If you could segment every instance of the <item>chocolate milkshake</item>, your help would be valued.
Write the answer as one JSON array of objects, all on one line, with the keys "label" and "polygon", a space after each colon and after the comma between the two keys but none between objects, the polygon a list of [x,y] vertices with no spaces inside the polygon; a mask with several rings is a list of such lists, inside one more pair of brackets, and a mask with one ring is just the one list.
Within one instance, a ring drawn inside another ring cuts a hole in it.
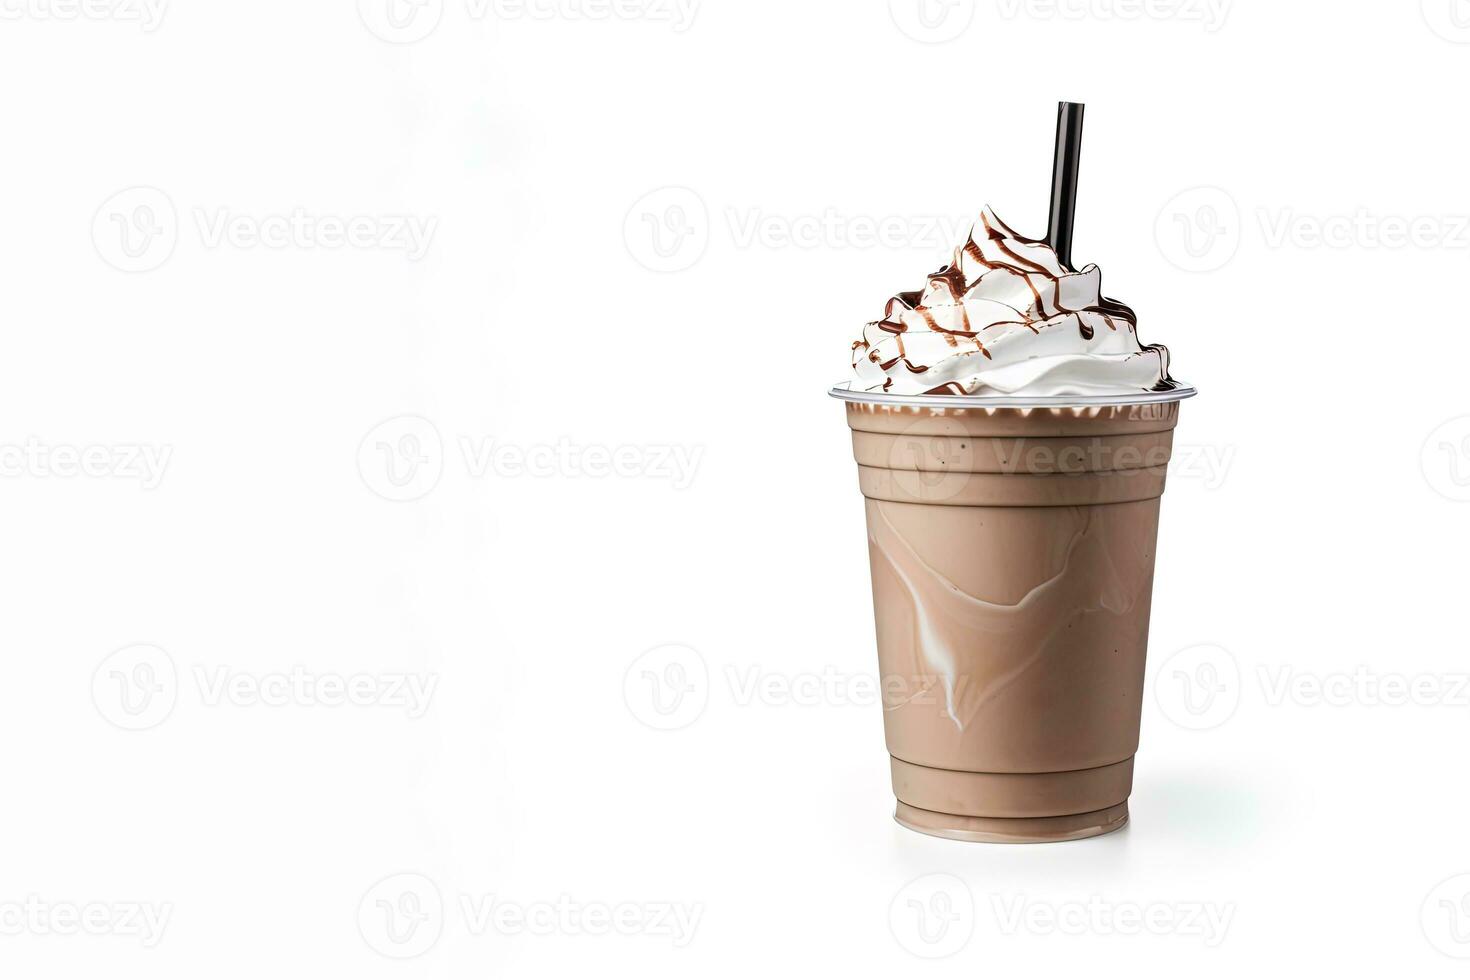
[{"label": "chocolate milkshake", "polygon": [[1096,265],[1077,270],[1047,242],[1021,237],[987,209],[951,262],[917,291],[898,294],[852,347],[855,379],[831,392],[845,402],[866,507],[879,660],[884,685],[885,730],[899,823],[917,831],[953,839],[1006,842],[1058,841],[1100,835],[1125,825],[1138,740],[1159,508],[1180,400],[1195,393],[1169,379],[1167,350],[1139,343],[1133,311],[1103,296]]}]

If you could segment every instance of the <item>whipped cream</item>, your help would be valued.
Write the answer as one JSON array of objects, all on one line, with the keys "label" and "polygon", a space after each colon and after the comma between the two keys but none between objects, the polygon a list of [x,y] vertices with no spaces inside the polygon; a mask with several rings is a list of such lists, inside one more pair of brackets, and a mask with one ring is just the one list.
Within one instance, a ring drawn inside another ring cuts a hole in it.
[{"label": "whipped cream", "polygon": [[1136,335],[1136,317],[1128,307],[1101,296],[1101,273],[1095,263],[1075,272],[1062,266],[1052,248],[1040,241],[1024,238],[1008,227],[987,207],[950,264],[930,276],[923,290],[901,293],[889,300],[883,319],[869,323],[853,346],[854,389],[898,394],[1013,395],[1109,395],[1173,389],[1167,349],[1159,345],[1141,345]]}]

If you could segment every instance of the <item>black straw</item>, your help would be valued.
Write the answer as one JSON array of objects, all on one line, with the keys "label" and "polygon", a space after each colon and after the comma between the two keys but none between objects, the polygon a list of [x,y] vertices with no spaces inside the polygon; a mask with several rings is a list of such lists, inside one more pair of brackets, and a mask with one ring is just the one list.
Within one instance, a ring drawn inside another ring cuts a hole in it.
[{"label": "black straw", "polygon": [[1071,256],[1084,110],[1085,106],[1080,103],[1060,102],[1058,112],[1052,190],[1048,231],[1046,241],[1055,251],[1062,266],[1068,269],[1072,269]]}]

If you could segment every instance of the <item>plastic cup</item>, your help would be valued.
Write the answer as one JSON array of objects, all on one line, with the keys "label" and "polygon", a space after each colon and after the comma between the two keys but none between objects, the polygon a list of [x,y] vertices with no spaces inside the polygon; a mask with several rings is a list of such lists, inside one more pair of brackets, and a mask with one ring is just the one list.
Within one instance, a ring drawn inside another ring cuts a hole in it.
[{"label": "plastic cup", "polygon": [[866,510],[885,730],[899,824],[929,835],[971,841],[1044,842],[1094,837],[1125,826],[1139,732],[1159,511],[1180,401],[1196,393],[1188,388],[1128,397],[1011,398],[883,395],[836,388],[830,393],[845,402]]}]

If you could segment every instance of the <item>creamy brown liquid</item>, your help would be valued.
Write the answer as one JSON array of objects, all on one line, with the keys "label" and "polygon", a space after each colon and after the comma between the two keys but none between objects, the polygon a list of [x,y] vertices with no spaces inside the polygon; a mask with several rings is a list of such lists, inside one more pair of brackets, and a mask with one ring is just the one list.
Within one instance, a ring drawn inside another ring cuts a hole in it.
[{"label": "creamy brown liquid", "polygon": [[1176,404],[1084,410],[940,410],[848,405],[867,512],[879,659],[885,692],[885,728],[901,822],[941,836],[988,840],[1053,840],[1103,833],[1123,825],[1138,739],[1160,494],[1178,408]]}]

